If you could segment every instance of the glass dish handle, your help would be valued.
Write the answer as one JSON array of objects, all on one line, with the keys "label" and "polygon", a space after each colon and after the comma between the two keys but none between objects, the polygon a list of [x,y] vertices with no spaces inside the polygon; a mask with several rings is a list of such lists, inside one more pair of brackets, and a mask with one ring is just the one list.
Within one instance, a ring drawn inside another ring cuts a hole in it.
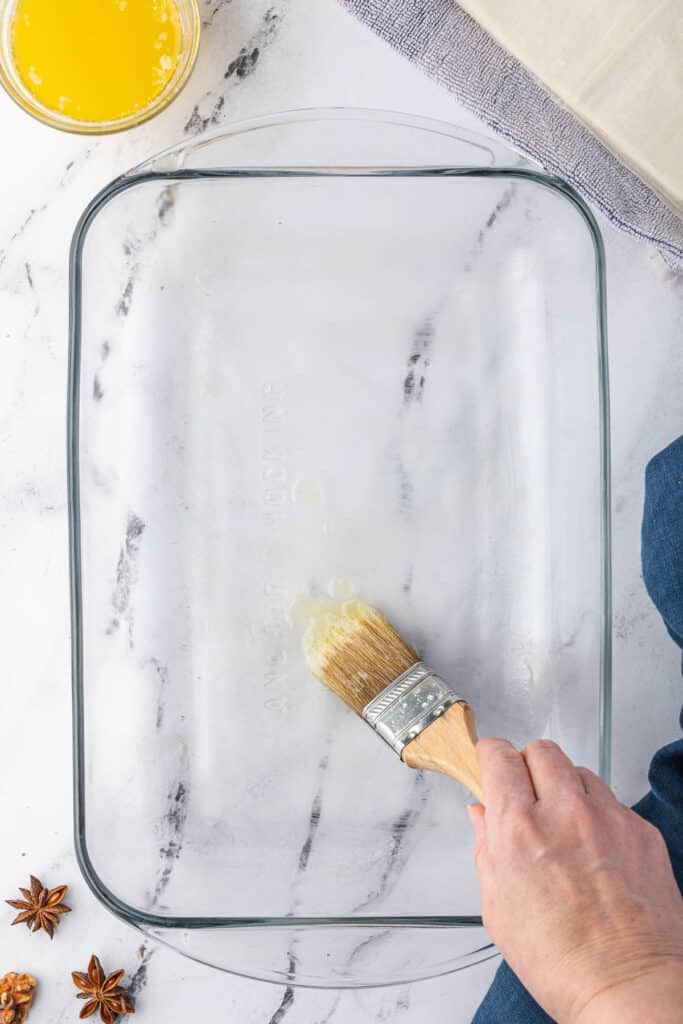
[{"label": "glass dish handle", "polygon": [[289,111],[245,120],[178,144],[156,155],[130,171],[129,175],[244,168],[339,168],[348,171],[365,167],[432,167],[439,166],[481,168],[531,166],[529,162],[498,139],[482,135],[457,125],[402,113],[366,109],[322,108]]}]

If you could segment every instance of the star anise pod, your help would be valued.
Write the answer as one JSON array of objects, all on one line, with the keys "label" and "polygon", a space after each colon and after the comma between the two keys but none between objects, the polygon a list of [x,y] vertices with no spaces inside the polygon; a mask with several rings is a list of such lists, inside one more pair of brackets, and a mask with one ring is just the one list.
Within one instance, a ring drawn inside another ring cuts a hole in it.
[{"label": "star anise pod", "polygon": [[0,978],[0,1024],[19,1024],[26,1020],[32,1001],[35,988],[37,984],[36,979],[30,975],[23,973],[9,972]]},{"label": "star anise pod", "polygon": [[74,983],[80,990],[76,998],[88,1000],[80,1012],[80,1019],[91,1017],[99,1008],[101,1020],[106,1024],[112,1024],[121,1015],[135,1013],[134,1005],[126,989],[118,984],[125,971],[121,969],[106,975],[98,958],[92,954],[88,967],[87,973],[79,972],[71,972]]},{"label": "star anise pod", "polygon": [[62,902],[67,891],[68,886],[60,886],[50,890],[44,887],[41,881],[32,875],[30,881],[30,889],[19,888],[25,900],[6,900],[8,904],[20,912],[11,924],[26,923],[29,929],[35,932],[43,928],[52,939],[55,927],[59,922],[60,915],[70,912],[70,908]]}]

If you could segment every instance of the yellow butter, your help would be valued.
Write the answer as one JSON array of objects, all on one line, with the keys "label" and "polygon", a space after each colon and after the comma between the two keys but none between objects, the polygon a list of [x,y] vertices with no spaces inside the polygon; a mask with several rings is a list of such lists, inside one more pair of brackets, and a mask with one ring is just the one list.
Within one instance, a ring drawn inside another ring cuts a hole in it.
[{"label": "yellow butter", "polygon": [[11,31],[12,56],[16,71],[25,88],[40,103],[51,110],[84,122],[115,121],[143,110],[162,92],[178,66],[183,43],[181,18],[176,0],[17,0]]}]

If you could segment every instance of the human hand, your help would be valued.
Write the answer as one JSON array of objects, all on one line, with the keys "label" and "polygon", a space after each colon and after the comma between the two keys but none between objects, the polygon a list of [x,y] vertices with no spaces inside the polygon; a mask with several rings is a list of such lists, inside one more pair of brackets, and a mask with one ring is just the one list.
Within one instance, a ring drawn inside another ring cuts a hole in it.
[{"label": "human hand", "polygon": [[468,808],[476,836],[475,858],[482,894],[484,924],[500,951],[530,993],[559,1024],[643,1024],[681,1024],[683,1020],[683,900],[676,884],[661,833],[619,802],[606,784],[589,770],[576,767],[554,742],[542,740],[532,742],[520,753],[506,740],[484,739],[477,746],[485,804]]}]

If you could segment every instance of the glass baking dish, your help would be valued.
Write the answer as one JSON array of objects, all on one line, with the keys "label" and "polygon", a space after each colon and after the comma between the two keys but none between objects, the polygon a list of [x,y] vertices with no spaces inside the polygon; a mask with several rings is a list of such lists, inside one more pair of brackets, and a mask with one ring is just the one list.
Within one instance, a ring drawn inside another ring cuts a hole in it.
[{"label": "glass baking dish", "polygon": [[189,956],[232,972],[295,985],[350,987],[402,982],[453,971],[496,954],[482,927],[464,790],[447,778],[413,772],[306,671],[296,621],[297,601],[310,595],[357,593],[386,612],[426,658],[476,709],[480,734],[503,734],[516,743],[552,736],[578,761],[608,774],[610,726],[610,591],[608,413],[603,248],[594,218],[572,190],[501,147],[451,126],[381,111],[301,111],[252,121],[162,154],[111,183],[83,212],[72,245],[69,434],[76,848],[85,879],[110,911]]}]

